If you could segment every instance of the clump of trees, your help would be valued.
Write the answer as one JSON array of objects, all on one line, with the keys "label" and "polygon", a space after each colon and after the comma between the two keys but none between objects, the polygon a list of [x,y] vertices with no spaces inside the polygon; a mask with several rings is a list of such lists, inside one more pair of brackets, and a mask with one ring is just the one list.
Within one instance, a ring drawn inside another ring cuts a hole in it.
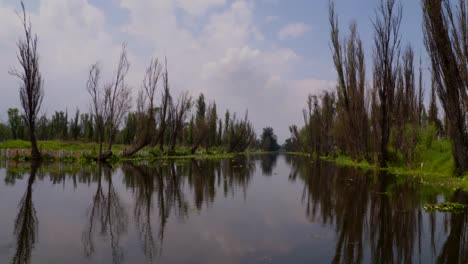
[{"label": "clump of trees", "polygon": [[262,133],[260,137],[260,146],[263,151],[271,152],[275,152],[279,150],[281,148],[280,147],[277,141],[277,137],[274,132],[273,128],[269,127],[265,127],[267,128],[264,128]]},{"label": "clump of trees", "polygon": [[[291,137],[286,141],[285,148],[289,151],[303,151],[320,155],[335,155],[342,152],[356,160],[365,160],[376,163],[383,167],[400,155],[409,166],[414,165],[419,132],[430,125],[436,126],[438,136],[447,135],[451,141],[457,174],[461,175],[468,170],[468,120],[466,114],[468,110],[467,45],[467,34],[466,3],[462,0],[458,1],[457,12],[453,12],[455,2],[447,0],[422,0],[425,44],[431,60],[432,80],[431,103],[427,114],[423,103],[424,99],[421,61],[419,67],[419,76],[416,78],[414,51],[409,44],[402,50],[400,29],[402,18],[402,6],[394,0],[380,0],[373,23],[374,29],[374,46],[372,54],[372,84],[366,78],[365,52],[355,22],[350,23],[350,34],[345,38],[341,38],[338,19],[332,0],[329,5],[331,48],[338,81],[335,92],[325,92],[321,95],[310,95],[304,112],[304,125],[301,129],[294,125],[290,127]],[[437,98],[441,101],[446,119],[443,125],[438,117]]]}]

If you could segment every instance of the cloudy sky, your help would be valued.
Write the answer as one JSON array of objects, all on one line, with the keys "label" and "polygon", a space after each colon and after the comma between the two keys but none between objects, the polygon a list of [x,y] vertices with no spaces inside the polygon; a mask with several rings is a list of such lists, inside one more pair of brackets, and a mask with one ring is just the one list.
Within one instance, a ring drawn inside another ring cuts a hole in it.
[{"label": "cloudy sky", "polygon": [[[281,142],[289,136],[288,126],[292,124],[302,124],[302,110],[308,93],[316,94],[325,89],[333,89],[335,77],[329,45],[328,0],[24,0],[30,12],[34,31],[38,35],[41,67],[45,81],[45,98],[42,111],[50,116],[55,110],[67,110],[72,113],[77,107],[84,111],[90,106],[85,87],[88,66],[98,60],[104,71],[104,81],[112,77],[122,42],[127,43],[131,67],[129,75],[129,82],[136,92],[140,87],[145,68],[152,57],[168,58],[171,86],[175,98],[181,91],[188,90],[195,97],[202,91],[208,100],[216,100],[218,111],[224,112],[227,107],[242,115],[248,109],[250,118],[259,133],[262,127],[273,126]],[[19,107],[18,82],[14,77],[8,74],[8,70],[18,66],[16,59],[16,43],[21,34],[19,20],[15,13],[20,7],[17,0],[0,0],[0,121],[6,121],[6,110],[11,107]],[[344,33],[350,20],[356,20],[367,52],[366,59],[369,67],[372,53],[372,21],[377,0],[335,0],[341,28]],[[402,29],[403,45],[412,44],[417,56],[421,55],[426,65],[427,59],[422,40],[420,4],[418,0],[403,1],[404,15]]]}]

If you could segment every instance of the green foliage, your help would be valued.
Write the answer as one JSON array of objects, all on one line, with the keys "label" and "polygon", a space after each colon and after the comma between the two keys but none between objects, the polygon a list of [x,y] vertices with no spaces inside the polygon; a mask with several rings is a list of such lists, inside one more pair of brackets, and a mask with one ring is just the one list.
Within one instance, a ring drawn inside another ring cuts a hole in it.
[{"label": "green foliage", "polygon": [[263,129],[263,133],[262,133],[260,141],[261,149],[264,151],[269,151],[271,152],[278,151],[280,147],[277,142],[277,137],[271,127],[267,127]]},{"label": "green foliage", "polygon": [[436,212],[434,211],[443,212],[448,212],[458,214],[464,213],[465,205],[459,203],[453,202],[442,202],[444,203],[432,204],[427,204],[423,207],[425,211],[430,212]]}]

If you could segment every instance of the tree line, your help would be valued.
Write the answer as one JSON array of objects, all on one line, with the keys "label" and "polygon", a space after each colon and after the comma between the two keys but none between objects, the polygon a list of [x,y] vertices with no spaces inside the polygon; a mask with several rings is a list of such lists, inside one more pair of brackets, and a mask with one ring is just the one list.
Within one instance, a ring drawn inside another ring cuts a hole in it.
[{"label": "tree line", "polygon": [[[466,1],[422,0],[424,41],[431,63],[431,89],[429,110],[425,109],[422,66],[421,59],[417,70],[413,48],[409,44],[402,48],[400,30],[403,12],[401,4],[394,0],[380,0],[377,6],[375,17],[372,21],[374,31],[371,74],[371,82],[366,75],[365,52],[355,21],[349,24],[349,35],[343,38],[340,31],[338,17],[332,0],[329,4],[330,45],[337,78],[336,91],[327,91],[320,95],[309,95],[304,113],[304,127],[290,126],[291,137],[286,142],[285,146],[288,150],[301,151],[323,155],[345,154],[356,160],[365,160],[376,163],[383,168],[398,155],[402,155],[407,165],[414,165],[419,132],[429,126],[436,126],[438,137],[447,137],[451,142],[456,174],[460,175],[468,171],[468,39],[467,5]],[[443,122],[439,119],[437,102],[439,99],[445,115]]]}]

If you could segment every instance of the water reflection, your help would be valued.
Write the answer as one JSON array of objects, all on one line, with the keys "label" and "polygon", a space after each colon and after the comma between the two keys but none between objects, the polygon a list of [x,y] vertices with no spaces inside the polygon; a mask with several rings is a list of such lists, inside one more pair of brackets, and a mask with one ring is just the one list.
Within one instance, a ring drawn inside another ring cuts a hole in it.
[{"label": "water reflection", "polygon": [[[422,186],[418,180],[409,180],[384,173],[367,172],[337,167],[331,164],[292,156],[262,155],[257,157],[243,156],[219,161],[205,160],[168,161],[150,165],[126,163],[114,169],[108,165],[75,167],[66,165],[30,166],[26,190],[19,205],[14,227],[16,249],[12,263],[31,263],[31,251],[36,245],[39,226],[32,193],[34,183],[39,180],[78,190],[82,186],[93,189],[85,215],[85,222],[79,227],[81,235],[78,239],[82,253],[89,262],[98,261],[92,257],[104,250],[110,254],[108,261],[114,263],[133,262],[128,253],[132,245],[137,245],[138,253],[150,264],[185,252],[174,248],[174,240],[184,239],[184,233],[177,230],[184,224],[210,211],[215,218],[219,212],[235,210],[233,215],[243,221],[267,220],[257,227],[258,236],[269,237],[272,229],[279,233],[302,228],[297,222],[297,215],[283,215],[283,208],[277,208],[274,214],[268,215],[269,198],[294,200],[300,214],[299,219],[306,219],[306,227],[315,230],[323,228],[333,235],[331,240],[322,242],[325,248],[330,249],[330,254],[314,260],[323,263],[411,263],[415,262],[468,263],[468,216],[466,212],[460,215],[423,212],[421,208],[424,203],[434,203],[445,199],[468,204],[468,195],[462,191],[446,192]],[[281,262],[310,260],[307,252],[317,250],[312,242],[295,237],[281,237],[292,249],[279,252],[273,248],[266,259],[275,262],[275,256],[283,258]],[[10,166],[4,175],[5,186],[12,187],[26,175],[22,167]],[[239,238],[228,237],[242,234],[242,227],[233,225],[234,221],[225,223],[223,228],[237,231],[220,233],[224,247],[228,247],[230,239],[243,241]],[[210,232],[224,231],[209,226],[217,220],[204,215],[204,222],[184,228],[185,232],[201,232],[197,228],[203,227]],[[272,189],[271,181],[286,188],[290,185],[297,186],[297,192],[290,192],[282,199],[278,190],[259,194],[251,192]],[[245,206],[230,207],[216,213],[216,208],[224,205],[216,201],[242,196]],[[234,262],[254,261],[255,253],[247,256],[226,255],[225,259]],[[209,259],[212,243],[194,244],[197,249],[203,245],[208,248],[202,248]],[[275,226],[274,218],[280,218],[287,224]],[[256,206],[255,210],[247,210],[249,204]],[[303,248],[304,252],[300,253],[298,248]]]},{"label": "water reflection", "polygon": [[[37,169],[39,165],[34,163],[30,168],[30,174],[28,179],[26,191],[23,196],[18,206],[19,210],[15,220],[14,229],[14,234],[16,238],[16,252],[11,262],[15,264],[25,263],[31,263],[31,253],[37,240],[38,232],[38,221],[32,197],[33,187],[36,177]],[[14,183],[14,181],[7,180],[8,183]]]},{"label": "water reflection", "polygon": [[[96,191],[93,197],[91,206],[87,213],[88,219],[88,224],[82,235],[82,241],[85,255],[88,257],[92,256],[95,250],[94,238],[96,233],[101,237],[109,239],[112,252],[112,259],[113,263],[120,263],[123,258],[123,250],[120,245],[120,237],[127,232],[128,218],[126,208],[121,204],[119,196],[115,190],[112,180],[112,169],[110,166],[103,164],[99,164],[97,171],[97,186]],[[104,182],[103,184],[103,175],[104,173],[104,178],[107,182],[107,189]]]}]

